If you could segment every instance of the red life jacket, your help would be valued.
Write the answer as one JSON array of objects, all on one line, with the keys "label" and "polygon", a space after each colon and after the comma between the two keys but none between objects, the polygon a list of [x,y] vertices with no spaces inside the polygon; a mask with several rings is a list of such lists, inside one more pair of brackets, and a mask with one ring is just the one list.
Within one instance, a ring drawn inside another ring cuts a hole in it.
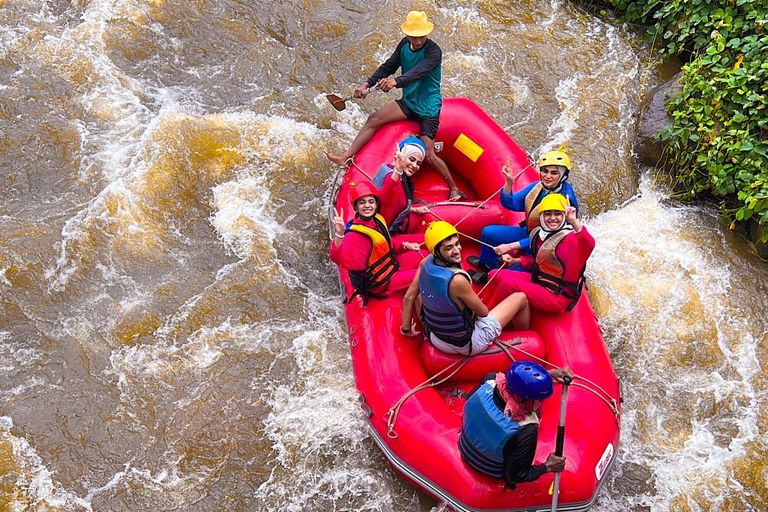
[{"label": "red life jacket", "polygon": [[530,233],[530,247],[534,260],[532,275],[532,282],[541,285],[556,294],[573,299],[565,311],[570,311],[577,303],[583,288],[585,265],[581,270],[576,282],[565,281],[565,266],[556,253],[557,246],[573,231],[567,230],[560,230],[547,236],[538,248],[536,242],[542,228],[538,227]]}]

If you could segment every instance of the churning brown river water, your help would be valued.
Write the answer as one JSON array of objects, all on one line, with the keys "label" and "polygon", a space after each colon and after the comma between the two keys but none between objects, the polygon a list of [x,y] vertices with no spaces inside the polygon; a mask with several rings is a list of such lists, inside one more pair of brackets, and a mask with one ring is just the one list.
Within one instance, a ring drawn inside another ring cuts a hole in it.
[{"label": "churning brown river water", "polygon": [[768,317],[768,271],[743,240],[723,229],[710,211],[673,204],[632,161],[631,146],[641,95],[661,80],[653,54],[624,29],[606,24],[561,1],[448,0],[437,2],[300,1],[0,0],[0,510],[5,511],[273,511],[429,511],[443,508],[395,475],[369,437],[357,405],[335,267],[327,261],[327,204],[335,170],[321,150],[345,148],[370,112],[393,98],[377,94],[338,113],[325,101],[325,92],[348,94],[394,49],[406,12],[425,8],[436,25],[432,38],[443,47],[443,94],[473,98],[531,154],[566,145],[576,163],[572,179],[597,246],[588,269],[590,292],[625,393],[620,454],[594,509],[601,512],[768,510]]}]

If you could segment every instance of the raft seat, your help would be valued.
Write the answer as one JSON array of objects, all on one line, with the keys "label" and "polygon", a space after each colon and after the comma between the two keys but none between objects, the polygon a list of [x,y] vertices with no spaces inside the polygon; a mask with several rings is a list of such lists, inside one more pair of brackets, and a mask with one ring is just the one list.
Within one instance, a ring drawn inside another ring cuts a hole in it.
[{"label": "raft seat", "polygon": [[[508,354],[501,348],[494,344],[484,351],[471,357],[448,381],[458,381],[479,380],[488,373],[494,371],[506,371],[512,362]],[[503,331],[499,339],[507,345],[511,345],[507,350],[515,360],[534,360],[530,355],[540,358],[544,358],[544,343],[538,332],[531,330],[522,330],[518,331]],[[425,339],[422,343],[420,354],[421,360],[426,372],[430,376],[434,375],[463,358],[465,356],[447,354],[437,349]]]}]

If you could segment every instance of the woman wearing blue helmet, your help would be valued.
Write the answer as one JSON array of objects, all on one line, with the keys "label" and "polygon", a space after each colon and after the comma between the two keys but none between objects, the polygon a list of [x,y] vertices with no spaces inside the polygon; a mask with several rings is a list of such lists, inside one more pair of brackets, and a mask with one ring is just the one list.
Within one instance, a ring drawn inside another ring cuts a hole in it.
[{"label": "woman wearing blue helmet", "polygon": [[565,377],[574,378],[569,368],[547,370],[537,363],[521,361],[512,364],[506,373],[489,374],[486,381],[469,396],[465,406],[459,444],[460,452],[465,463],[475,470],[494,477],[504,479],[508,487],[514,489],[517,483],[535,481],[545,473],[564,471],[566,459],[551,452],[543,464],[533,465],[537,441],[539,420],[536,412],[544,400],[553,394],[553,380],[562,383]]},{"label": "woman wearing blue helmet", "polygon": [[406,232],[411,213],[426,214],[429,210],[424,206],[413,206],[414,196],[414,185],[412,179],[413,175],[419,170],[426,154],[426,148],[421,139],[411,136],[399,141],[392,163],[386,163],[381,166],[372,180],[373,185],[379,187],[382,200],[382,215],[388,222],[390,233],[394,235]]}]

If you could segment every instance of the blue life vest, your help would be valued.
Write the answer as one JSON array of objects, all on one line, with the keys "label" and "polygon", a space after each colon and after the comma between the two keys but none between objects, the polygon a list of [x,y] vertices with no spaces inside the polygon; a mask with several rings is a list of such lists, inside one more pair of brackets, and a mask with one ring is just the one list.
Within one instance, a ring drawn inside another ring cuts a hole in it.
[{"label": "blue life vest", "polygon": [[[410,177],[403,175],[400,178],[406,200],[406,206],[392,221],[388,228],[391,235],[396,235],[408,232],[410,216],[414,193],[414,186]],[[385,181],[395,169],[391,164],[383,163],[370,181],[380,190],[382,189]]]},{"label": "blue life vest", "polygon": [[433,256],[429,256],[422,267],[419,278],[419,284],[422,303],[422,317],[427,331],[434,334],[443,341],[458,347],[463,347],[470,343],[473,327],[473,312],[468,308],[461,309],[449,296],[449,286],[451,279],[458,275],[465,277],[471,284],[471,279],[465,271],[459,268],[441,266],[436,264]]},{"label": "blue life vest", "polygon": [[506,444],[520,429],[520,424],[504,413],[494,402],[493,395],[494,389],[489,383],[485,383],[467,400],[464,410],[463,423],[459,440],[459,448],[463,461],[477,471],[498,478],[503,478],[505,469],[503,451]]}]

